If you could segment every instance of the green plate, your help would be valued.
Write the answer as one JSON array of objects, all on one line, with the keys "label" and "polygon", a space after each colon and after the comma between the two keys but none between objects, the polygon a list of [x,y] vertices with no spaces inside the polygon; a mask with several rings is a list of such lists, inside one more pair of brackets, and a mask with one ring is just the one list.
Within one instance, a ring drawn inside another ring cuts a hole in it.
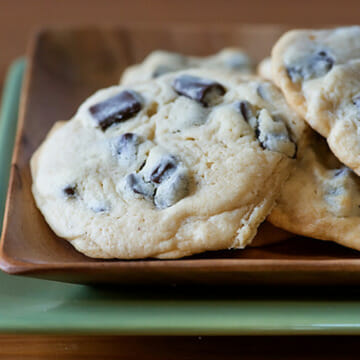
[{"label": "green plate", "polygon": [[[198,335],[215,334],[219,335],[244,334],[360,334],[360,292],[353,288],[253,288],[243,287],[221,288],[192,288],[172,287],[168,288],[148,287],[124,287],[98,288],[17,277],[0,273],[0,332],[32,332],[93,333],[185,335]],[[4,199],[8,181],[10,159],[15,134],[21,84],[25,66],[24,60],[17,60],[10,69],[5,85],[1,109],[0,128],[0,216],[2,220]]]}]

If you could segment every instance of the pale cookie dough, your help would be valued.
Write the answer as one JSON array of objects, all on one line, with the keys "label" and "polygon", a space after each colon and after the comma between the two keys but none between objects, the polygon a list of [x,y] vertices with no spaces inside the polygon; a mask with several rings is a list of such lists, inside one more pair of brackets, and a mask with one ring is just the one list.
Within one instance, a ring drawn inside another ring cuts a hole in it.
[{"label": "pale cookie dough", "polygon": [[266,57],[258,64],[257,69],[257,74],[261,77],[267,80],[272,80],[272,72],[271,59],[270,57]]},{"label": "pale cookie dough", "polygon": [[153,79],[172,72],[192,68],[205,68],[215,70],[222,70],[229,73],[240,74],[251,74],[253,70],[253,66],[252,61],[248,55],[240,49],[236,48],[225,48],[216,54],[211,56],[203,57],[187,56],[177,53],[160,50],[154,51],[147,56],[142,63],[130,66],[124,71],[119,84],[126,85],[133,84]]},{"label": "pale cookie dough", "polygon": [[329,146],[338,159],[352,169],[359,175],[360,171],[360,26],[355,26],[326,30],[301,30],[289,32],[282,36],[272,50],[272,73],[276,84],[281,88],[289,103],[314,129],[327,139]]},{"label": "pale cookie dough", "polygon": [[47,222],[57,235],[66,239],[78,250],[91,257],[128,259],[152,257],[163,258],[176,258],[209,250],[243,248],[252,241],[259,225],[270,212],[293,165],[297,150],[297,143],[301,142],[304,124],[287,105],[279,90],[270,84],[259,79],[236,84],[222,73],[197,69],[167,75],[143,84],[131,86],[116,86],[98,91],[83,103],[73,118],[50,134],[31,159],[34,197]]},{"label": "pale cookie dough", "polygon": [[277,201],[277,205],[273,210],[268,218],[271,223],[291,232],[302,235],[324,240],[331,240],[348,247],[360,250],[360,179],[352,170],[340,163],[327,146],[325,139],[316,134],[312,133],[309,139],[309,144],[298,157],[298,163],[282,190],[280,197]]}]

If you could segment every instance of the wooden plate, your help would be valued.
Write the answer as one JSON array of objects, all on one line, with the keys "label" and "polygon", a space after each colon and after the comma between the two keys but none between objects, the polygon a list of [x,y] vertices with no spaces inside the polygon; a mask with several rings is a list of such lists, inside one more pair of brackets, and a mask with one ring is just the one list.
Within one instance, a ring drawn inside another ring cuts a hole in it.
[{"label": "wooden plate", "polygon": [[[347,284],[360,282],[360,261],[358,253],[333,244],[299,237],[266,247],[250,248],[245,250],[213,252],[179,260],[105,261],[88,258],[74,250],[70,244],[53,233],[36,207],[31,192],[31,180],[29,162],[31,156],[55,121],[71,118],[82,101],[99,88],[108,86],[117,82],[123,69],[131,63],[139,61],[152,50],[162,48],[186,53],[203,55],[215,52],[226,46],[241,45],[258,61],[269,54],[272,45],[285,28],[275,26],[234,26],[210,28],[190,26],[179,26],[168,28],[141,27],[140,26],[104,30],[95,28],[45,30],[37,35],[31,46],[11,172],[0,255],[0,266],[4,271],[14,274],[21,274],[69,282],[88,283],[133,283],[240,284]],[[274,229],[266,229],[266,234],[270,233],[270,241],[277,237]]]}]

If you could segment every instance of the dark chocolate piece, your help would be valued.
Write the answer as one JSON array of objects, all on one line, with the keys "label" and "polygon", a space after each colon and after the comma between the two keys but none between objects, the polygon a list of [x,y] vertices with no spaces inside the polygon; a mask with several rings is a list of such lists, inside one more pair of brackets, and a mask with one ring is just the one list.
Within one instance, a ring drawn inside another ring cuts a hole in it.
[{"label": "dark chocolate piece", "polygon": [[[258,118],[258,124],[255,130],[255,135],[259,142],[262,148],[272,151],[284,153],[286,155],[290,158],[296,158],[297,152],[297,145],[292,139],[289,131],[283,118],[279,115],[274,115],[272,118],[275,124],[276,123],[282,122],[282,128],[280,132],[266,132],[262,131],[262,120],[260,115]],[[286,152],[282,151],[282,146],[286,144],[291,146],[290,151]]]},{"label": "dark chocolate piece", "polygon": [[276,132],[265,132],[262,130],[263,126],[261,114],[261,111],[257,111],[248,101],[244,100],[235,104],[237,111],[239,111],[245,120],[250,126],[253,130],[256,138],[262,148],[267,150],[279,152],[283,152],[282,147],[286,144],[291,144],[291,149],[284,154],[291,158],[295,158],[297,153],[297,145],[292,139],[289,131],[283,118],[279,115],[273,115],[272,120],[276,123],[282,123],[282,127],[279,132],[279,126],[277,126]]},{"label": "dark chocolate piece", "polygon": [[314,54],[310,54],[310,55],[297,61],[293,65],[286,68],[288,74],[290,78],[294,83],[302,79],[307,80],[323,76],[331,70],[335,62],[334,58],[325,51],[323,50]]},{"label": "dark chocolate piece", "polygon": [[77,196],[77,192],[76,185],[67,185],[63,190],[63,194],[68,198],[75,198]]},{"label": "dark chocolate piece", "polygon": [[169,207],[173,205],[177,202],[184,198],[188,194],[189,190],[188,176],[184,171],[180,171],[174,173],[165,181],[161,183],[158,187],[154,197],[154,203],[157,208],[162,209]]},{"label": "dark chocolate piece", "polygon": [[133,133],[124,133],[126,134],[122,134],[115,142],[115,146],[114,144],[116,154],[120,157],[129,160],[135,160],[137,153],[138,146],[140,142],[140,137],[137,135]]},{"label": "dark chocolate piece", "polygon": [[[133,192],[137,194],[142,195],[145,197],[152,197],[153,195],[153,188],[150,184],[145,182],[141,175],[140,175],[136,173],[130,173],[126,178],[126,182],[129,187]],[[151,187],[151,192],[150,190]]]},{"label": "dark chocolate piece", "polygon": [[352,100],[354,105],[356,105],[360,110],[360,95],[355,96]]},{"label": "dark chocolate piece", "polygon": [[104,205],[103,206],[95,207],[90,208],[96,213],[102,213],[107,212],[111,209],[108,206]]},{"label": "dark chocolate piece", "polygon": [[334,172],[334,177],[344,176],[352,173],[352,169],[351,171],[348,167],[344,166],[344,167],[336,169]]},{"label": "dark chocolate piece", "polygon": [[164,179],[168,177],[176,170],[177,164],[175,158],[171,157],[162,158],[159,164],[152,172],[150,176],[150,180],[156,184],[160,184]]},{"label": "dark chocolate piece", "polygon": [[252,106],[248,101],[244,100],[244,101],[239,102],[237,106],[245,121],[249,122],[249,121],[254,115],[253,107]]},{"label": "dark chocolate piece", "polygon": [[219,83],[212,80],[184,74],[174,79],[173,86],[174,90],[179,94],[199,102],[205,106],[209,105],[213,96],[215,97],[224,95],[226,91],[224,87]]},{"label": "dark chocolate piece", "polygon": [[139,99],[139,95],[133,91],[125,90],[114,96],[104,101],[94,105],[89,108],[91,114],[101,129],[104,131],[113,124],[117,123],[122,122],[131,118],[137,114],[141,110],[142,106]]}]

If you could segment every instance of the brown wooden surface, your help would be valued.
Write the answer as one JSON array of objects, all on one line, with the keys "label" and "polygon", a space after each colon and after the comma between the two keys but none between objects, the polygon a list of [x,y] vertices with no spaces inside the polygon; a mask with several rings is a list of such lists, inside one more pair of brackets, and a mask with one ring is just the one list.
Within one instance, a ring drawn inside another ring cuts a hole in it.
[{"label": "brown wooden surface", "polygon": [[359,359],[358,349],[359,337],[353,337],[214,337],[129,337],[107,336],[56,336],[24,335],[20,336],[12,335],[0,335],[0,359],[23,360],[62,359],[85,359],[90,360],[94,359],[159,360],[197,360],[201,359],[212,360],[238,359],[247,360],[258,360],[262,359],[275,360],[308,360]]}]

